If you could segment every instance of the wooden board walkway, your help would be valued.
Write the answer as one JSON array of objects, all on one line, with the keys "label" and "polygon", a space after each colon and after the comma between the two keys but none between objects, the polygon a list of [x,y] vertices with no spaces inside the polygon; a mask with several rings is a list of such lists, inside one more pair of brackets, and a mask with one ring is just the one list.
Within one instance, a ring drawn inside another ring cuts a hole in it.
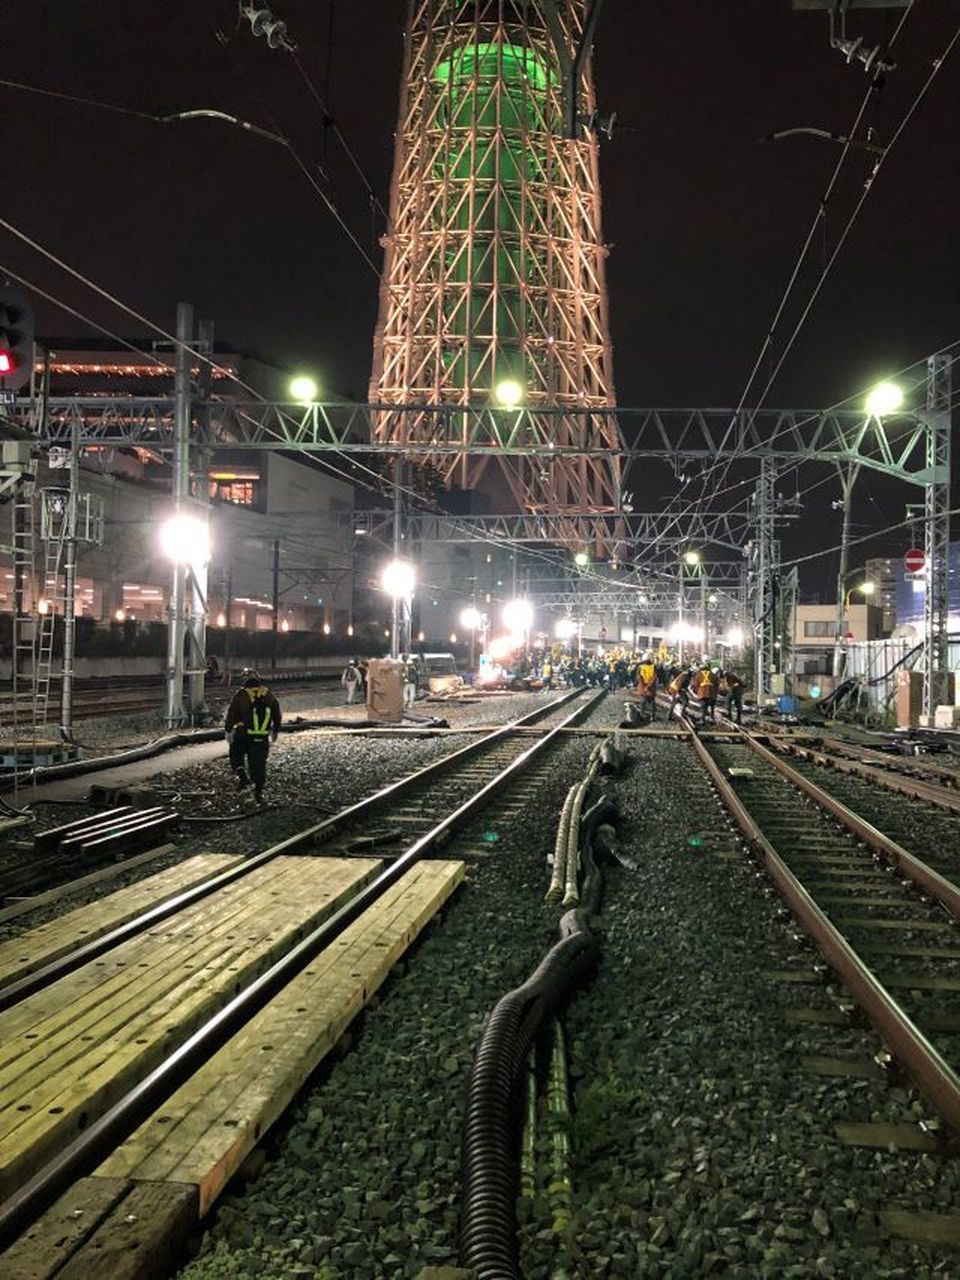
[{"label": "wooden board walkway", "polygon": [[203,854],[191,858],[108,895],[98,902],[85,905],[0,944],[0,985],[4,985],[51,962],[80,942],[92,941],[147,909],[171,898],[186,889],[242,860],[239,855]]},{"label": "wooden board walkway", "polygon": [[292,857],[276,859],[121,945],[0,1014],[0,1197],[9,1193],[159,1061],[236,992],[348,898],[380,867],[379,861]]},{"label": "wooden board walkway", "polygon": [[130,1280],[157,1280],[170,1272],[175,1246],[212,1204],[232,1175],[383,982],[391,968],[464,877],[462,862],[424,861],[412,868],[239,1032],[119,1148],[93,1176],[82,1180],[0,1259],[0,1280]]}]

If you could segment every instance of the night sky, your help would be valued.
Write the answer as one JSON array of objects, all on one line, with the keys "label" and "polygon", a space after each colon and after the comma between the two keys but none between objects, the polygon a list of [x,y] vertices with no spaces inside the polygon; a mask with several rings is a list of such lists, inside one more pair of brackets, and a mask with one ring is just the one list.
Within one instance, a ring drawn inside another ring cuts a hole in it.
[{"label": "night sky", "polygon": [[[793,11],[788,0],[607,0],[594,59],[601,111],[617,110],[620,128],[603,148],[601,164],[617,392],[623,405],[735,405],[840,150],[836,144],[804,136],[770,144],[756,141],[772,131],[805,124],[846,133],[867,86],[864,70],[829,48],[826,14]],[[215,318],[219,340],[280,365],[313,369],[330,390],[366,399],[378,284],[284,148],[213,121],[165,125],[0,88],[5,140],[4,216],[150,318],[171,328],[178,298]],[[150,113],[214,106],[290,136],[307,162],[324,166],[320,183],[378,264],[381,222],[289,58],[252,38],[230,1],[37,0],[6,14],[3,75]],[[838,402],[880,376],[960,338],[957,121],[960,117],[960,51],[955,50],[892,152],[767,402],[806,407]],[[405,10],[404,0],[276,0],[305,64],[378,195],[387,202]],[[898,69],[887,76],[866,118],[887,142],[960,20],[960,0],[917,0],[895,50]],[[120,334],[135,335],[138,327],[0,230],[0,260]],[[802,303],[862,189],[874,158],[863,150],[850,158],[796,296]],[[870,482],[858,504],[858,522],[878,526],[901,517],[908,490]],[[83,333],[79,323],[41,304],[38,333]],[[898,14],[856,13],[850,23],[874,42]]]}]

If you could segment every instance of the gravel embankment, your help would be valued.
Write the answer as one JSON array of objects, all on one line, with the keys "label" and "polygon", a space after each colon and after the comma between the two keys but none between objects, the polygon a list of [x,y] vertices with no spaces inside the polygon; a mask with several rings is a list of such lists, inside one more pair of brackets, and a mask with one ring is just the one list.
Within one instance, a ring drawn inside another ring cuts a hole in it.
[{"label": "gravel embankment", "polygon": [[[909,1122],[929,1113],[910,1090],[857,1079],[811,1075],[800,1065],[803,1055],[850,1055],[867,1060],[881,1047],[870,1031],[795,1026],[785,1020],[790,1007],[836,1009],[836,988],[774,981],[769,972],[810,967],[814,953],[792,939],[793,925],[749,865],[715,856],[731,844],[718,808],[684,743],[631,744],[631,767],[616,787],[625,817],[622,838],[640,860],[635,872],[611,869],[602,919],[604,954],[597,982],[571,1008],[567,1022],[577,1110],[574,1178],[578,1210],[571,1235],[569,1274],[579,1277],[821,1277],[920,1280],[958,1274],[937,1251],[888,1239],[877,1216],[893,1208],[951,1211],[960,1192],[960,1167],[944,1157],[846,1147],[835,1138],[834,1123],[874,1120]],[[527,1280],[549,1276],[557,1255],[543,1207],[525,1231]]]},{"label": "gravel embankment", "polygon": [[[581,774],[593,741],[586,738],[560,745],[553,754],[538,803],[513,818],[487,818],[500,837],[488,859],[471,865],[469,879],[410,956],[406,972],[393,978],[380,1006],[365,1017],[352,1050],[303,1095],[281,1131],[269,1142],[267,1164],[256,1180],[227,1194],[210,1220],[197,1257],[181,1274],[181,1280],[251,1280],[255,1277],[354,1280],[416,1276],[424,1265],[456,1262],[461,1109],[473,1051],[483,1018],[500,995],[526,977],[552,939],[557,913],[540,902],[546,885],[545,858],[554,841],[555,819],[569,784]],[[456,857],[455,845],[444,852]]]}]

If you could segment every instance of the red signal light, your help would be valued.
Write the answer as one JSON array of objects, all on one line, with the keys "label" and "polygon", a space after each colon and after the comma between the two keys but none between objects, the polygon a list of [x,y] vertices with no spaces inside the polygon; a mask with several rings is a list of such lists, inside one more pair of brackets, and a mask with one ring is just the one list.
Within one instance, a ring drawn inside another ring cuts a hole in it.
[{"label": "red signal light", "polygon": [[12,353],[8,349],[0,348],[0,376],[6,375],[12,373],[14,369],[14,359]]}]

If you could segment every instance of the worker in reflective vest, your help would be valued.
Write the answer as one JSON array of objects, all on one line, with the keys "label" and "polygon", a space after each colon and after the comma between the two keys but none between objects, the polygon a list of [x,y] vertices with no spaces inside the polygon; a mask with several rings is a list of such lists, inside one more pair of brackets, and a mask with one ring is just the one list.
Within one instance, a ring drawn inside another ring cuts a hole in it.
[{"label": "worker in reflective vest", "polygon": [[650,652],[645,652],[638,667],[636,688],[638,697],[642,700],[646,712],[652,722],[656,720],[656,705],[657,671]]},{"label": "worker in reflective vest", "polygon": [[225,732],[230,745],[229,760],[241,790],[253,782],[256,803],[261,804],[266,778],[266,770],[270,740],[275,741],[282,721],[281,709],[277,697],[264,685],[257,672],[250,672],[232,700],[225,721]]}]

